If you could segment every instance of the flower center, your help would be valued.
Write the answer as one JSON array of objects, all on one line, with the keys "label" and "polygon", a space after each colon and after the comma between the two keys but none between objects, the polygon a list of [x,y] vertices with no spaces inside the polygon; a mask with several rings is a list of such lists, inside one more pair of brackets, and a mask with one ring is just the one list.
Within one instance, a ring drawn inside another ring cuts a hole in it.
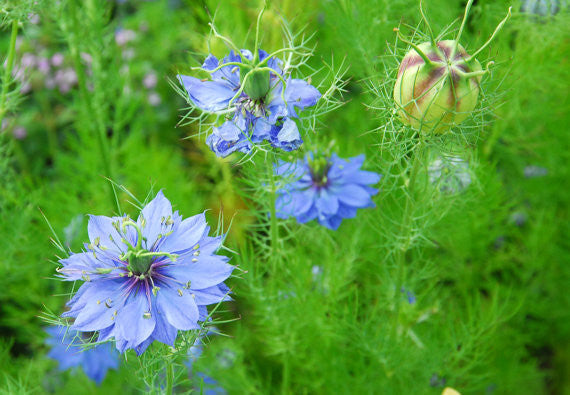
[{"label": "flower center", "polygon": [[130,276],[135,275],[142,280],[147,277],[151,277],[152,265],[156,257],[168,257],[173,263],[179,255],[166,252],[154,251],[149,251],[142,248],[142,240],[145,239],[139,225],[126,217],[121,226],[121,229],[124,233],[127,226],[130,226],[136,229],[137,233],[137,241],[135,246],[125,240],[124,238],[123,240],[128,246],[127,252],[123,253],[119,258],[124,262],[128,262],[127,267]]},{"label": "flower center", "polygon": [[328,173],[331,166],[327,159],[323,157],[316,158],[318,159],[309,160],[309,164],[311,176],[314,185],[318,187],[323,187],[327,185],[329,180],[328,179]]},{"label": "flower center", "polygon": [[[142,255],[147,251],[143,250],[139,250],[131,254],[128,258],[128,267],[127,265],[128,270],[132,272],[136,275],[144,275],[149,272],[154,256]],[[140,251],[143,254],[136,254]]]},{"label": "flower center", "polygon": [[260,99],[266,96],[270,89],[270,75],[269,71],[265,70],[256,70],[255,68],[247,70],[245,67],[240,74],[241,83],[244,84],[244,91],[251,99],[256,100]]}]

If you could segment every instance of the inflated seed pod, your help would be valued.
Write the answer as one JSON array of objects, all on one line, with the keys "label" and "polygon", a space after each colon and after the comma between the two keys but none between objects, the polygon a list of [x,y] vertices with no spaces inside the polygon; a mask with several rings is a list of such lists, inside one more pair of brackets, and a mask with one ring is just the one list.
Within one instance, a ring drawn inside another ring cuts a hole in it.
[{"label": "inflated seed pod", "polygon": [[423,133],[431,132],[442,133],[466,120],[472,113],[477,104],[482,76],[488,72],[489,63],[484,71],[476,58],[492,41],[511,15],[510,7],[505,18],[500,22],[487,42],[472,54],[468,54],[459,42],[471,7],[475,0],[468,0],[461,25],[455,39],[439,41],[435,37],[423,10],[420,0],[420,13],[428,29],[430,41],[417,45],[407,40],[400,35],[399,29],[395,29],[400,40],[412,47],[400,63],[393,94],[397,112],[403,123],[409,125]]},{"label": "inflated seed pod", "polygon": [[476,59],[472,59],[462,46],[453,40],[438,41],[435,49],[430,41],[417,46],[421,54],[415,49],[411,49],[405,56],[400,65],[394,89],[394,99],[398,108],[398,114],[404,123],[422,131],[444,132],[454,125],[462,122],[469,117],[476,106],[480,88],[479,84],[482,77],[480,64]]}]

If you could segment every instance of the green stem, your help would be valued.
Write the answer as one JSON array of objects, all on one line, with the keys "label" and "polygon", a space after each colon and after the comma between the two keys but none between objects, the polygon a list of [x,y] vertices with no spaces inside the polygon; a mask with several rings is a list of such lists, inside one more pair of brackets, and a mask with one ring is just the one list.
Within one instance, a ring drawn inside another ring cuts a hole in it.
[{"label": "green stem", "polygon": [[510,18],[511,14],[512,7],[509,7],[506,17],[500,22],[496,28],[491,36],[483,46],[473,54],[464,60],[467,62],[471,61],[473,59],[487,47],[502,28],[508,19]]},{"label": "green stem", "polygon": [[18,32],[18,21],[14,20],[12,23],[12,28],[8,55],[7,59],[6,66],[2,80],[2,89],[0,99],[0,126],[2,122],[7,111],[6,104],[8,94],[9,86],[10,85],[9,80],[10,80],[14,62],[16,41]]},{"label": "green stem", "polygon": [[166,386],[165,393],[168,395],[172,395],[173,391],[174,374],[172,362],[169,358],[167,363],[166,370]]},{"label": "green stem", "polygon": [[[97,92],[90,96],[87,86],[87,78],[83,66],[82,66],[77,34],[80,30],[80,23],[78,19],[76,6],[74,1],[69,2],[74,32],[69,32],[70,49],[76,73],[81,96],[83,103],[89,114],[95,115],[94,126],[100,153],[103,172],[106,178],[113,179],[111,167],[106,129],[102,119],[101,108],[91,101],[95,99]],[[116,204],[116,193],[111,183],[109,183],[110,196],[113,204]],[[93,53],[93,59],[94,65],[98,60],[98,54]],[[99,71],[98,68],[94,68],[94,75]],[[116,207],[119,211],[121,207]]]},{"label": "green stem", "polygon": [[406,44],[410,45],[418,54],[424,61],[426,65],[431,66],[434,64],[432,60],[428,58],[428,57],[417,45],[410,41],[405,39],[400,33],[399,29],[395,27],[395,30],[399,39]]},{"label": "green stem", "polygon": [[437,45],[433,31],[425,15],[423,8],[422,0],[420,0],[420,12],[423,20],[427,27],[431,43],[432,43],[432,46],[435,50],[437,47]]},{"label": "green stem", "polygon": [[[47,137],[49,154],[53,162],[55,162],[57,157],[58,145],[58,138],[56,130],[54,126],[53,118],[48,118],[45,122],[45,128]],[[49,100],[47,96],[42,94],[38,94],[38,100],[44,114],[52,114],[51,110]]]},{"label": "green stem", "polygon": [[270,235],[271,257],[271,261],[274,262],[277,260],[278,250],[278,221],[276,215],[276,188],[275,177],[273,168],[274,164],[273,159],[269,164],[268,173],[270,184]]},{"label": "green stem", "polygon": [[284,394],[288,393],[289,383],[289,370],[288,355],[284,355],[284,361],[282,373],[283,377],[282,378],[282,387],[281,393]]},{"label": "green stem", "polygon": [[449,58],[452,59],[455,55],[459,41],[461,37],[469,12],[473,2],[473,0],[469,0],[467,4],[466,5],[463,19],[460,28],[456,37],[454,45]]},{"label": "green stem", "polygon": [[406,238],[397,251],[396,262],[397,267],[396,284],[396,309],[394,317],[395,321],[394,330],[397,331],[399,327],[402,299],[400,292],[406,281],[406,254],[410,248],[411,240],[411,224],[413,215],[414,201],[414,191],[416,183],[416,179],[420,164],[420,155],[422,152],[422,143],[421,140],[412,152],[413,158],[408,185],[407,187],[408,193],[406,197],[406,202],[402,219],[400,236]]},{"label": "green stem", "polygon": [[230,49],[234,50],[235,54],[237,55],[241,55],[241,52],[239,48],[228,38],[219,34],[215,27],[213,23],[209,23],[209,27],[210,26],[215,37],[220,39],[226,43]]},{"label": "green stem", "polygon": [[264,1],[264,3],[263,7],[259,14],[257,19],[256,30],[255,42],[253,58],[253,64],[257,63],[259,59],[258,51],[259,47],[259,36],[262,17],[264,13],[266,5]]}]

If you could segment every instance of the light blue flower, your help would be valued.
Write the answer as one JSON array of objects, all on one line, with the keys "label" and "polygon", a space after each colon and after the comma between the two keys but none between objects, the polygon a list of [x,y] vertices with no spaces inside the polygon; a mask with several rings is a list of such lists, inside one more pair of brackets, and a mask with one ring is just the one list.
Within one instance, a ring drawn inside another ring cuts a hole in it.
[{"label": "light blue flower", "polygon": [[276,207],[277,217],[282,218],[295,217],[299,223],[305,223],[312,220],[317,219],[320,224],[330,229],[336,230],[344,218],[352,218],[356,216],[357,209],[376,206],[370,198],[379,191],[369,186],[379,182],[381,176],[376,173],[360,170],[365,158],[363,154],[353,158],[343,159],[334,154],[330,157],[316,157],[310,154],[304,159],[293,163],[281,162],[275,169],[276,174],[292,181],[277,191]]},{"label": "light blue flower", "polygon": [[155,198],[142,210],[136,222],[127,216],[119,217],[90,216],[88,227],[90,243],[85,245],[86,251],[72,255],[60,261],[63,267],[59,269],[62,278],[69,281],[85,281],[68,304],[69,310],[62,316],[75,318],[72,329],[80,331],[99,331],[99,341],[114,338],[119,352],[134,348],[139,355],[155,340],[173,346],[179,330],[189,330],[201,328],[199,322],[205,320],[208,314],[206,306],[230,299],[228,295],[229,290],[222,282],[230,276],[234,267],[226,263],[227,257],[215,254],[221,244],[223,236],[208,237],[209,229],[203,213],[183,220],[177,211],[173,212],[170,203],[160,191]]},{"label": "light blue flower", "polygon": [[291,78],[282,71],[280,59],[268,58],[266,51],[260,50],[255,60],[250,50],[242,50],[239,55],[232,51],[220,62],[214,55],[209,55],[201,68],[210,73],[212,79],[204,80],[190,76],[181,75],[177,76],[188,94],[190,101],[198,108],[205,112],[225,115],[226,121],[220,126],[214,128],[206,141],[216,155],[224,157],[236,151],[249,153],[255,144],[267,141],[274,147],[288,151],[297,149],[303,142],[294,119],[299,117],[298,111],[315,105],[321,96],[320,92],[304,80]]},{"label": "light blue flower", "polygon": [[84,349],[81,345],[88,342],[92,334],[88,333],[83,333],[71,330],[63,326],[53,326],[45,329],[50,336],[46,340],[46,344],[52,348],[47,355],[59,362],[59,370],[63,371],[78,367],[82,369],[87,376],[98,384],[101,383],[109,369],[117,369],[119,366],[119,353],[116,351],[111,343],[104,343]]}]

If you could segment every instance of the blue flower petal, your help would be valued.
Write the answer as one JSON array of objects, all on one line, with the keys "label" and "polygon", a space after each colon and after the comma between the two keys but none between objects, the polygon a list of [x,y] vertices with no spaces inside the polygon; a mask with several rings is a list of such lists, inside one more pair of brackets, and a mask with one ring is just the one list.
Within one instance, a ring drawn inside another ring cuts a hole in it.
[{"label": "blue flower petal", "polygon": [[114,323],[114,312],[121,308],[125,300],[121,295],[121,286],[122,282],[119,280],[100,280],[89,284],[92,285],[85,291],[77,302],[83,305],[72,327],[73,330],[88,331],[94,331],[106,328]]},{"label": "blue flower petal", "polygon": [[352,218],[356,217],[357,212],[357,208],[341,204],[340,203],[338,211],[338,216],[342,217],[343,218]]},{"label": "blue flower petal", "polygon": [[200,327],[197,322],[198,322],[199,314],[197,306],[194,300],[188,291],[183,289],[182,287],[178,289],[171,288],[170,286],[163,286],[157,293],[156,297],[158,314],[164,314],[169,323],[176,328],[182,330],[198,329]]},{"label": "blue flower petal", "polygon": [[177,328],[171,325],[163,314],[159,314],[157,308],[156,303],[153,303],[152,309],[152,313],[156,320],[156,325],[152,334],[152,337],[156,340],[168,345],[173,346],[177,336],[178,331]]},{"label": "blue flower petal", "polygon": [[94,245],[100,245],[103,249],[107,250],[116,255],[127,251],[128,246],[121,241],[123,235],[119,234],[117,230],[113,225],[113,223],[121,223],[122,217],[112,217],[89,215],[88,232],[90,242]]},{"label": "blue flower petal", "polygon": [[344,182],[357,184],[364,185],[375,184],[379,182],[381,177],[379,174],[372,172],[359,170],[361,171],[350,172],[352,173],[346,172],[343,174],[342,179]]},{"label": "blue flower petal", "polygon": [[186,250],[192,249],[204,236],[207,229],[206,219],[204,213],[184,219],[171,235],[167,236],[161,245],[162,249],[171,253],[180,253]]},{"label": "blue flower petal", "polygon": [[72,254],[69,258],[63,259],[59,262],[64,266],[58,271],[63,274],[61,276],[64,280],[69,281],[83,280],[87,278],[92,279],[99,275],[96,269],[113,269],[117,267],[116,263],[103,257],[100,259],[96,259],[93,252],[81,252],[83,253]]},{"label": "blue flower petal", "polygon": [[62,326],[46,328],[46,332],[51,336],[46,339],[46,344],[52,347],[47,356],[59,362],[58,370],[65,370],[77,367],[81,367],[84,372],[87,376],[98,384],[100,384],[106,375],[108,369],[117,369],[120,361],[118,354],[113,348],[111,343],[106,343],[93,346],[85,349],[81,347],[84,341],[78,332]]},{"label": "blue flower petal", "polygon": [[[335,195],[331,194],[324,189],[320,192],[319,197],[315,202],[317,210],[324,216],[336,214],[338,210],[339,206],[339,199]],[[321,215],[318,216],[321,217]]]},{"label": "blue flower petal", "polygon": [[159,191],[154,199],[145,206],[141,212],[138,221],[138,223],[142,225],[142,233],[146,241],[143,245],[146,248],[150,249],[155,242],[155,241],[171,231],[175,224],[173,219],[173,215],[171,203],[165,197],[162,191]]},{"label": "blue flower petal", "polygon": [[156,325],[156,318],[151,314],[144,315],[150,312],[149,304],[145,295],[139,289],[139,293],[135,295],[119,310],[115,320],[116,333],[123,339],[132,344],[139,345],[151,335]]},{"label": "blue flower petal", "polygon": [[272,129],[271,143],[274,147],[282,149],[285,151],[291,151],[297,149],[303,142],[299,133],[298,128],[296,124],[292,119],[286,118],[282,126],[278,127],[274,126]]},{"label": "blue flower petal", "polygon": [[[239,67],[232,65],[228,65],[217,70],[212,73],[211,74],[213,80],[224,83],[229,83],[233,88],[235,90],[239,89],[240,79],[240,74]],[[210,71],[216,69],[220,64],[217,58],[210,54],[206,59],[201,67],[205,70],[209,70]],[[239,56],[234,56],[233,51],[226,57],[222,60],[222,64],[229,62],[239,62],[240,60]]]},{"label": "blue flower petal", "polygon": [[195,296],[195,300],[198,306],[216,304],[222,301],[230,301],[232,300],[228,293],[229,291],[226,287],[214,286],[208,288],[197,290],[191,290]]},{"label": "blue flower petal", "polygon": [[215,81],[209,80],[204,81],[194,77],[182,75],[177,76],[185,88],[190,98],[195,105],[204,111],[213,112],[220,111],[226,109],[229,105],[230,100],[234,97],[236,93],[235,88],[232,84],[218,80]]},{"label": "blue flower petal", "polygon": [[307,107],[314,106],[320,98],[321,96],[320,92],[306,81],[298,79],[289,79],[285,91],[285,98],[288,110],[288,115],[294,117],[298,117],[295,108],[302,110]]},{"label": "blue flower petal", "polygon": [[365,189],[358,185],[354,184],[347,184],[343,186],[337,192],[339,201],[349,206],[356,207],[363,207],[368,205],[371,201],[370,196]]},{"label": "blue flower petal", "polygon": [[221,126],[213,129],[212,134],[207,138],[206,142],[215,154],[220,157],[225,157],[234,152],[238,151],[246,153],[250,152],[252,147],[251,143],[247,138],[242,131],[245,127],[241,129],[237,126],[235,121],[227,121]]},{"label": "blue flower petal", "polygon": [[218,256],[199,256],[194,258],[198,262],[182,263],[177,263],[168,266],[163,269],[164,274],[172,278],[175,278],[184,283],[190,282],[190,289],[205,289],[219,284],[228,278],[235,267],[226,263]]},{"label": "blue flower petal", "polygon": [[266,139],[270,139],[270,135],[273,125],[264,118],[257,118],[253,123],[253,129],[252,142],[259,143]]},{"label": "blue flower petal", "polygon": [[319,219],[319,223],[324,226],[332,230],[337,230],[340,225],[342,221],[342,217],[336,215],[325,219]]},{"label": "blue flower petal", "polygon": [[311,208],[305,213],[301,214],[297,216],[297,221],[300,223],[305,223],[310,221],[316,219],[318,215],[318,211],[315,206],[315,204],[312,204]]}]

